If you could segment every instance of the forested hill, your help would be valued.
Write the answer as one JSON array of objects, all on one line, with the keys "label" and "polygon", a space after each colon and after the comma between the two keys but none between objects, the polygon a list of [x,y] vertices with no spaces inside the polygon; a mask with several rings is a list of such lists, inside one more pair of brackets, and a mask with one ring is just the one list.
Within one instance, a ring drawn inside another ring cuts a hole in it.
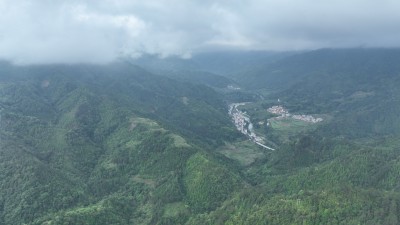
[{"label": "forested hill", "polygon": [[[45,115],[51,118],[57,117],[57,112],[56,103],[74,95],[82,95],[86,98],[90,97],[97,101],[106,100],[125,107],[140,115],[153,118],[192,137],[196,137],[213,142],[219,139],[217,133],[222,134],[221,141],[231,135],[236,136],[230,131],[230,121],[226,114],[226,107],[221,98],[213,89],[200,85],[194,85],[151,74],[139,67],[122,62],[118,62],[105,66],[83,65],[76,65],[72,66],[60,65],[16,67],[8,65],[2,66],[2,80],[4,84],[4,105],[10,104],[6,109],[18,110],[27,113],[34,113],[33,116]],[[12,98],[25,99],[21,102],[14,103],[12,99],[8,99],[9,90],[13,92]],[[226,129],[226,133],[217,129]]]},{"label": "forested hill", "polygon": [[[73,65],[13,66],[4,62],[0,67],[0,110],[1,114],[0,133],[0,224],[151,224],[165,220],[185,220],[191,210],[199,212],[215,208],[241,184],[237,175],[215,161],[211,151],[225,142],[237,138],[238,134],[227,115],[225,105],[216,92],[204,86],[188,84],[151,74],[137,67],[121,62],[112,64],[103,66],[89,65]],[[165,209],[171,214],[163,218]]]}]

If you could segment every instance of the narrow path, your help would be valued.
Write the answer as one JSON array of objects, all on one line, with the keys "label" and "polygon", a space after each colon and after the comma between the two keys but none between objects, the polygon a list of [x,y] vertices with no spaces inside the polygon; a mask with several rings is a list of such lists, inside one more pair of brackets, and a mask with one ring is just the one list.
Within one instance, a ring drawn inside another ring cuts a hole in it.
[{"label": "narrow path", "polygon": [[258,142],[255,142],[256,144],[270,150],[274,151],[277,149],[274,149],[265,145],[262,144]]}]

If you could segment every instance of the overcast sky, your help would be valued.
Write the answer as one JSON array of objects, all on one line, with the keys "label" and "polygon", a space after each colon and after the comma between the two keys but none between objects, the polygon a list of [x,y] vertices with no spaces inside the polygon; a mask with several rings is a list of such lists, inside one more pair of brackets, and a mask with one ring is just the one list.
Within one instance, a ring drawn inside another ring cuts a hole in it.
[{"label": "overcast sky", "polygon": [[48,0],[0,0],[0,58],[21,64],[32,63],[65,63],[88,62],[100,63],[107,62],[124,55],[138,56],[144,53],[158,54],[163,57],[171,55],[178,55],[185,58],[197,52],[221,50],[301,50],[328,47],[400,47],[400,1],[396,0],[224,0],[217,1],[203,0]]}]

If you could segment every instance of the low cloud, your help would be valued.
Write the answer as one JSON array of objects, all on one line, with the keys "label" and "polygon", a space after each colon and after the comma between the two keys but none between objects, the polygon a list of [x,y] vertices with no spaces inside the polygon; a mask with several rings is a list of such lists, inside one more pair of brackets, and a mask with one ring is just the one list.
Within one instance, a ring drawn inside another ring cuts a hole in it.
[{"label": "low cloud", "polygon": [[18,64],[45,63],[105,63],[126,55],[137,57],[144,53],[157,54],[162,57],[177,55],[186,58],[197,52],[226,49],[253,50],[301,50],[328,47],[400,47],[400,31],[398,27],[400,20],[400,2],[392,0],[350,0],[325,1],[303,0],[227,0],[214,1],[204,0],[148,0],[144,1],[132,0],[110,0],[98,1],[90,0],[74,1],[61,1],[0,0],[0,58],[13,61]]}]

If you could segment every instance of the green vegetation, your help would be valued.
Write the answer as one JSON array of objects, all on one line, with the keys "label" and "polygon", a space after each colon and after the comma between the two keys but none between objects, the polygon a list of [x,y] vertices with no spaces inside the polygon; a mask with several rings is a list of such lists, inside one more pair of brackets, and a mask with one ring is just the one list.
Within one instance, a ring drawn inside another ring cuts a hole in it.
[{"label": "green vegetation", "polygon": [[[294,136],[301,134],[314,129],[321,124],[315,124],[308,122],[291,118],[287,118],[283,119],[273,119],[269,120],[269,127],[264,126],[265,129],[267,129],[266,133],[272,133],[267,136],[279,143],[282,143],[290,141],[290,139]],[[275,137],[275,139],[272,138]]]},{"label": "green vegetation", "polygon": [[230,171],[214,162],[203,155],[198,153],[192,156],[187,162],[184,181],[183,181],[187,195],[188,202],[193,208],[194,212],[201,212],[214,209],[236,189],[239,187],[239,179]]},{"label": "green vegetation", "polygon": [[[191,67],[178,60],[172,64],[161,65],[158,70],[170,65],[179,65],[178,69],[166,76],[157,76],[127,62],[119,62],[108,65],[52,65],[18,67],[3,63],[0,68],[0,224],[167,224],[398,224],[400,219],[400,155],[398,149],[400,143],[399,66],[400,51],[379,49],[371,50],[323,50],[289,56],[280,55],[259,68],[254,68],[254,64],[265,58],[255,53],[247,53],[247,79],[234,76],[225,79],[215,74],[192,71],[231,72],[220,67],[234,64],[242,57],[235,57],[229,62],[212,64],[208,58],[194,57],[195,66]],[[240,108],[250,116],[257,134],[266,138],[266,144],[273,146],[277,151],[267,151],[239,134],[228,115],[226,102],[253,101]],[[265,110],[277,103],[281,104],[293,114],[319,115],[325,121],[314,124],[288,118],[277,120]],[[230,90],[222,88],[233,77],[237,85],[245,85],[248,89]],[[212,89],[209,83],[220,80],[216,89]],[[229,59],[221,56],[218,62]]]},{"label": "green vegetation", "polygon": [[[225,108],[217,93],[207,87],[180,82],[152,75],[134,66],[122,64],[114,64],[106,66],[56,66],[8,67],[5,72],[13,75],[0,77],[1,106],[1,152],[0,166],[1,176],[0,185],[1,215],[0,224],[165,224],[185,221],[191,212],[200,208],[192,201],[184,183],[193,172],[208,174],[229,170],[217,163],[193,168],[189,166],[196,152],[209,150],[239,136],[228,118]],[[205,201],[214,201],[203,208],[216,207],[229,195],[221,191],[233,188],[239,177],[231,172],[233,177],[225,183],[230,187],[204,193]],[[197,178],[207,191],[206,184],[222,180],[206,176]],[[180,207],[172,210],[173,205]],[[182,102],[184,96],[188,101]]]},{"label": "green vegetation", "polygon": [[265,150],[260,149],[260,147],[256,145],[252,142],[248,140],[244,141],[240,141],[231,143],[227,143],[223,146],[217,149],[218,152],[222,154],[226,157],[232,159],[236,161],[242,166],[248,166],[255,162],[255,161],[263,159],[265,156]]}]

